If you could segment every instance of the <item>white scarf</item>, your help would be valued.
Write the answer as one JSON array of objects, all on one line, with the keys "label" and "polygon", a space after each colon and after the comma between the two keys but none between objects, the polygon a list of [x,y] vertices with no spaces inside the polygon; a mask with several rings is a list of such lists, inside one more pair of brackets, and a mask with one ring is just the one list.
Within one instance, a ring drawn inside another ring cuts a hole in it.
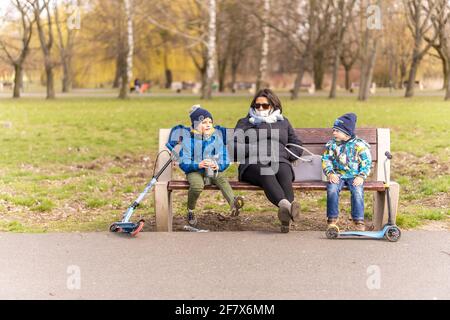
[{"label": "white scarf", "polygon": [[270,114],[268,116],[264,117],[257,115],[254,109],[250,108],[249,112],[250,118],[249,117],[249,122],[253,124],[259,124],[263,122],[270,123],[274,123],[278,121],[279,120],[283,120],[284,118],[281,114],[280,110],[278,109],[274,111]]}]

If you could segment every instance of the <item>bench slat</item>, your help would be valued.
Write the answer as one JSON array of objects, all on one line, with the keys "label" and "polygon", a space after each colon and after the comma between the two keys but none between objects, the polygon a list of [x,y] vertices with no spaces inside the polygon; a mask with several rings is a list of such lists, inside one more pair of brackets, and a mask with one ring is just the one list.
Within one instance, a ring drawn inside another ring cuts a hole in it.
[{"label": "bench slat", "polygon": [[[293,185],[294,190],[316,191],[326,190],[327,182],[317,181],[312,181],[308,182],[294,182]],[[229,181],[231,187],[235,190],[243,190],[254,191],[263,190],[259,187],[244,182],[234,181]],[[177,190],[189,190],[189,185],[188,181],[184,180],[173,180],[168,183],[168,191]],[[381,181],[366,181],[364,185],[364,190],[377,191],[385,191],[384,183]],[[205,190],[219,190],[217,186],[213,185],[205,186]]]},{"label": "bench slat", "polygon": [[[332,128],[296,128],[294,129],[300,140],[305,144],[326,144],[332,137]],[[355,131],[357,136],[363,139],[370,144],[377,144],[377,128],[357,128]]]},{"label": "bench slat", "polygon": [[[325,145],[323,144],[305,144],[305,143],[302,145],[314,154],[322,155],[325,150]],[[377,162],[377,145],[375,144],[370,144],[371,149],[372,160],[373,162]],[[304,151],[304,155],[307,155],[306,151],[305,153]]]}]

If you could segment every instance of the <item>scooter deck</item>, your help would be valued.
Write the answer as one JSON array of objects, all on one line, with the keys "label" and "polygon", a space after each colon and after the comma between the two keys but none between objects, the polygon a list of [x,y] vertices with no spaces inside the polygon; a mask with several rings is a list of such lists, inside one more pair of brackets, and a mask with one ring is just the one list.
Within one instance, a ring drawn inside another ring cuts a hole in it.
[{"label": "scooter deck", "polygon": [[119,222],[113,223],[110,227],[110,232],[129,233],[132,237],[136,236],[143,228],[144,226],[144,222],[145,221],[141,220],[137,223],[127,222]]},{"label": "scooter deck", "polygon": [[340,232],[338,225],[329,225],[326,232],[326,237],[329,239],[346,239],[344,238],[351,239],[382,239],[386,238],[388,240],[392,242],[396,242],[401,236],[401,231],[397,226],[393,225],[385,225],[382,230],[376,231],[352,231]]}]

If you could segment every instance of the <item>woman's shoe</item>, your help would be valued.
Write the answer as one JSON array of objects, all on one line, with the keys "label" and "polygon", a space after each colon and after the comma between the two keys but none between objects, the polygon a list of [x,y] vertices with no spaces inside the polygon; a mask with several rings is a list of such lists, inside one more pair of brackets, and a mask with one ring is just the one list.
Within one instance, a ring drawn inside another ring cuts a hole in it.
[{"label": "woman's shoe", "polygon": [[281,232],[284,233],[288,233],[290,228],[290,222],[292,218],[291,213],[291,204],[288,200],[284,199],[279,202],[278,209],[278,217],[281,223]]},{"label": "woman's shoe", "polygon": [[294,201],[291,204],[291,208],[290,213],[292,221],[294,221],[299,217],[300,211],[300,204],[298,202]]}]

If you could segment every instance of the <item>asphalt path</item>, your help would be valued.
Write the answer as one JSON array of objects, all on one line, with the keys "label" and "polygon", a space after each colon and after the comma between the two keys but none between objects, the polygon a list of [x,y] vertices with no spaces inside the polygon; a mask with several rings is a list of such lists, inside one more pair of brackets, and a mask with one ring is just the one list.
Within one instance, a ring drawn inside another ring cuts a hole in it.
[{"label": "asphalt path", "polygon": [[450,231],[404,231],[401,239],[394,244],[385,240],[327,240],[322,232],[292,232],[285,234],[266,232],[215,232],[201,233],[179,232],[167,233],[145,232],[132,239],[125,235],[107,233],[70,233],[28,234],[0,233],[0,299],[450,299]]}]

